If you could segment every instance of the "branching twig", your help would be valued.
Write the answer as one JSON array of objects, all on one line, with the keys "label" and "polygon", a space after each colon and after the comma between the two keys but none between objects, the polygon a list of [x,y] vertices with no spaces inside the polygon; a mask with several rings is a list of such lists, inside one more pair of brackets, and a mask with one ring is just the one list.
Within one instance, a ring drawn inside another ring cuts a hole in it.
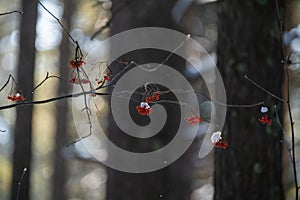
[{"label": "branching twig", "polygon": [[[74,144],[90,136],[91,134],[92,136],[92,123],[90,118],[91,112],[89,107],[88,106],[87,99],[86,95],[87,95],[82,84],[81,80],[80,71],[79,73],[79,69],[77,66],[77,70],[76,68],[78,75],[79,82],[82,92],[83,90],[84,100],[84,104],[85,106],[82,110],[82,111],[85,110],[87,115],[89,127],[89,133],[86,135],[75,140],[66,146],[69,146]],[[93,91],[92,89],[91,91]],[[89,82],[90,84],[90,81]]]},{"label": "branching twig", "polygon": [[10,79],[11,79],[16,83],[15,79],[14,78],[10,73],[9,76],[7,80],[3,86],[1,87],[0,92],[9,84]]},{"label": "branching twig", "polygon": [[186,41],[190,39],[191,35],[189,33],[186,37],[186,39],[181,42],[170,54],[165,58],[167,59],[164,59],[159,65],[158,63],[157,67],[163,66],[162,65],[169,60],[171,56],[177,52],[184,44]]},{"label": "branching twig", "polygon": [[[51,12],[39,1],[38,2],[42,7],[45,10],[57,21],[62,28],[63,30],[68,36],[76,46],[75,49],[75,61],[78,79],[79,80],[79,84],[82,90],[82,94],[84,97],[84,101],[85,107],[82,109],[86,111],[88,122],[90,125],[89,134],[76,140],[70,144],[74,144],[91,135],[92,134],[91,129],[92,131],[92,124],[90,118],[91,111],[90,110],[87,103],[87,99],[86,95],[87,95],[82,84],[82,79],[80,75],[80,71],[81,70],[87,78],[90,86],[90,91],[94,93],[95,90],[94,90],[88,77],[83,68],[82,66],[79,71],[79,66],[78,64],[81,60],[83,56],[79,43],[73,38],[69,32],[64,26],[60,20]],[[44,81],[47,80],[47,76],[45,80],[44,78]]]},{"label": "branching twig", "polygon": [[49,79],[52,78],[62,79],[58,76],[52,75],[49,76],[49,72],[47,72],[46,76],[38,85],[33,88],[32,93],[34,93],[34,91],[40,87],[41,86],[43,86],[41,85]]}]

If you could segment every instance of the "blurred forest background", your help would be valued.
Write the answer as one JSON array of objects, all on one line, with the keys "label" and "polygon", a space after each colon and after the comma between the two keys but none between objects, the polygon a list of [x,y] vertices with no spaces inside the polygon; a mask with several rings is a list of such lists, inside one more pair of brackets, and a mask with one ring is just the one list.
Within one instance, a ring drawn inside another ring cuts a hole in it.
[{"label": "blurred forest background", "polygon": [[[230,172],[235,166],[226,165],[235,154],[223,155],[224,151],[215,152],[218,159],[215,164],[226,172],[214,172],[214,153],[210,153],[205,159],[199,159],[197,155],[201,141],[200,136],[185,155],[169,167],[160,171],[139,176],[118,172],[107,168],[93,158],[79,142],[69,147],[65,146],[78,137],[73,120],[71,100],[64,100],[50,103],[32,106],[33,110],[27,109],[27,113],[32,113],[32,120],[23,108],[0,110],[0,129],[6,132],[0,132],[0,199],[15,199],[19,181],[24,167],[29,167],[29,171],[24,176],[20,192],[20,200],[25,199],[63,200],[95,199],[100,200],[170,199],[210,200],[214,198],[220,200],[234,199],[229,194],[225,197],[220,196],[224,184],[214,184],[214,180],[226,184],[220,176],[230,179]],[[252,31],[246,27],[257,23],[260,17],[270,16],[274,17],[273,21],[265,21],[266,28],[271,23],[276,25],[277,21],[274,1],[262,0],[253,0],[253,5],[239,9],[240,3],[236,0],[231,5],[226,1],[202,0],[174,0],[163,3],[155,0],[148,1],[118,0],[111,1],[83,0],[42,0],[45,7],[61,20],[70,33],[79,43],[85,55],[111,35],[132,28],[144,26],[161,26],[181,31],[186,34],[190,33],[206,50],[215,61],[222,52],[218,47],[218,38],[223,40],[219,45],[227,45],[221,36],[226,31],[233,29],[241,35],[240,41],[248,36],[241,36]],[[48,74],[69,78],[71,73],[69,62],[74,54],[75,47],[54,18],[37,4],[35,0],[0,0],[0,13],[15,10],[24,10],[24,15],[16,13],[0,17],[0,86],[4,85],[10,73],[14,75],[28,98],[31,94],[30,90]],[[72,92],[71,83],[52,78],[33,94],[33,100],[45,99]],[[299,80],[300,64],[290,67],[291,77],[291,96],[296,132],[300,130],[299,124],[300,116],[298,96],[300,95]],[[300,24],[300,2],[296,0],[287,0],[280,3],[286,16],[286,33]],[[283,164],[279,171],[283,170],[283,184],[286,199],[294,199],[294,189],[291,165],[286,150],[283,150]],[[230,12],[235,9],[232,13],[238,13],[248,9],[258,9],[260,13],[267,14],[256,18],[240,19],[224,25],[228,27],[220,30],[220,21],[226,19],[226,12]],[[296,63],[300,61],[300,43],[297,35],[286,38],[287,50],[295,52],[292,58]],[[36,49],[34,57],[25,45],[31,40],[26,34],[31,27],[36,31],[36,37],[32,38]],[[7,95],[11,87],[7,87],[0,95],[0,105],[8,105]],[[248,97],[231,93],[228,99],[237,104],[245,103],[235,101],[235,97],[246,101]],[[263,143],[264,138],[252,138],[250,151],[255,151],[256,143]],[[272,171],[272,168],[262,169],[259,164],[251,163],[250,168],[259,173],[263,170]],[[237,53],[248,48],[239,43],[234,43]],[[191,72],[186,72],[194,84],[198,81]],[[105,106],[99,106],[103,115],[110,113]],[[200,56],[197,61],[206,66],[206,58]],[[237,146],[227,152],[238,151],[243,147]],[[289,142],[289,127],[286,125],[286,137]],[[20,40],[23,29],[25,36],[24,43]],[[241,175],[251,177],[251,170]],[[34,28],[34,19],[35,7],[37,24]],[[242,71],[246,66],[238,65],[237,69]],[[236,64],[233,59],[229,60],[228,65]],[[132,195],[137,190],[142,190],[141,194]],[[259,82],[264,83],[264,79],[272,78],[265,76]],[[275,154],[281,153],[280,144]],[[28,18],[22,29],[22,20]],[[23,135],[25,129],[33,131]],[[280,86],[274,93],[281,93]],[[229,111],[230,117],[237,114]],[[226,59],[226,52],[220,60]],[[27,161],[25,154],[31,154]],[[278,191],[277,199],[282,199]],[[238,175],[231,179],[240,179]],[[233,52],[228,48],[223,51]],[[229,74],[223,69],[222,74]],[[31,15],[25,13],[27,8]],[[34,81],[30,84],[31,75]],[[248,199],[268,199],[266,198],[253,198]],[[217,194],[213,195],[215,187]],[[300,135],[296,135],[297,142]],[[146,189],[137,188],[138,185]],[[286,113],[282,115],[285,120]],[[232,189],[227,189],[227,194]],[[151,189],[147,190],[147,184]],[[156,189],[153,185],[158,185]],[[276,48],[280,52],[280,48]]]}]

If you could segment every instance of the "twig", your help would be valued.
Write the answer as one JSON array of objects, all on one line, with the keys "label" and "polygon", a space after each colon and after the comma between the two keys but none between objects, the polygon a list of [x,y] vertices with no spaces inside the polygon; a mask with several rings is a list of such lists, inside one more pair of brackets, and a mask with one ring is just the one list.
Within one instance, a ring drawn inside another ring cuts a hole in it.
[{"label": "twig", "polygon": [[59,19],[51,12],[38,0],[38,2],[44,10],[46,10],[59,24],[62,28],[63,30],[68,36],[72,41],[74,44],[77,44],[76,40],[74,39],[64,26],[60,20],[61,19]]},{"label": "twig", "polygon": [[[90,125],[89,134],[76,140],[70,144],[74,144],[91,135],[92,134],[91,129],[92,131],[92,124],[90,118],[90,114],[91,112],[87,104],[86,93],[82,84],[82,80],[80,75],[80,71],[78,65],[77,65],[79,61],[83,56],[79,43],[73,38],[69,32],[64,26],[60,20],[51,12],[38,0],[38,2],[42,7],[45,10],[57,21],[64,31],[76,46],[75,49],[75,59],[77,74],[80,86],[82,90],[82,95],[84,95],[84,100],[85,106],[82,110],[86,110],[87,118],[88,118],[88,122]],[[96,94],[93,92],[95,91],[92,87],[91,83],[87,75],[82,67],[81,68],[81,69],[87,78],[89,82],[90,88],[91,90],[89,91],[94,93],[92,94]],[[47,80],[47,76],[44,80],[45,81]]]},{"label": "twig", "polygon": [[0,16],[7,15],[15,13],[23,14],[23,11],[15,10],[16,11],[3,12],[5,13],[0,13]]},{"label": "twig", "polygon": [[178,51],[178,49],[179,49],[183,46],[186,41],[190,39],[191,35],[189,33],[186,37],[186,39],[181,42],[170,54],[165,58],[167,59],[164,59],[161,63],[157,65],[157,68],[161,66],[166,62],[168,61],[170,57]]},{"label": "twig", "polygon": [[244,75],[244,78],[260,89],[276,99],[284,103],[285,103],[287,102],[283,99],[277,96],[260,85],[254,81],[250,79],[247,75]]},{"label": "twig", "polygon": [[33,88],[32,93],[34,93],[34,91],[40,87],[41,85],[42,87],[42,84],[46,81],[51,78],[53,78],[62,79],[58,76],[52,75],[49,76],[49,72],[47,72],[46,76],[38,85]]},{"label": "twig", "polygon": [[280,14],[279,9],[278,0],[274,0],[276,1],[276,8],[277,20],[279,28],[280,33],[280,37],[281,51],[283,52],[281,52],[283,56],[283,58],[285,58],[285,54],[284,43],[282,35],[283,37],[283,31],[284,27],[282,22],[280,18]]},{"label": "twig", "polygon": [[285,149],[286,148],[289,155],[289,157],[291,161],[292,164],[293,160],[291,152],[291,148],[285,139],[285,132],[281,122],[280,121],[278,112],[276,104],[274,107],[276,116],[276,121],[280,128],[282,132],[283,137],[282,141],[284,145]]},{"label": "twig", "polygon": [[[91,112],[89,106],[88,108],[86,93],[82,84],[81,80],[80,71],[79,73],[79,69],[77,66],[77,72],[80,86],[82,91],[83,91],[84,99],[84,103],[85,107],[82,110],[82,111],[85,110],[87,115],[89,127],[89,133],[85,136],[79,138],[68,144],[67,147],[81,141],[82,140],[92,135],[92,123],[90,118]],[[93,91],[92,89],[91,91]]]},{"label": "twig", "polygon": [[0,106],[0,110],[3,110],[11,108],[25,106],[29,105],[33,105],[49,103],[51,102],[60,100],[70,98],[75,98],[85,94],[92,94],[104,96],[108,96],[112,94],[110,93],[102,93],[91,91],[87,91],[83,92],[71,94],[64,95],[56,97],[43,100],[31,101],[17,102],[19,103],[13,104],[8,105]]},{"label": "twig", "polygon": [[258,106],[263,105],[264,105],[264,101],[262,101],[252,104],[231,104],[223,103],[213,99],[207,95],[206,95],[203,93],[199,91],[196,91],[196,93],[198,93],[204,96],[204,97],[208,99],[216,104],[227,107],[236,108],[249,108]]},{"label": "twig", "polygon": [[16,200],[19,200],[19,195],[22,182],[25,174],[27,170],[27,168],[24,168],[22,174],[18,183],[18,187],[17,191]]},{"label": "twig", "polygon": [[295,136],[294,123],[292,115],[291,107],[290,102],[290,87],[289,85],[290,79],[287,64],[285,64],[284,67],[286,72],[287,86],[287,103],[289,119],[290,123],[292,138],[292,160],[293,166],[294,180],[296,191],[296,200],[298,200],[299,192],[298,187],[299,189],[298,183],[297,172],[297,168],[295,160],[296,160],[295,155]]},{"label": "twig", "polygon": [[7,86],[11,78],[16,84],[16,82],[14,78],[10,73],[9,76],[7,80],[3,86],[1,87],[0,92]]},{"label": "twig", "polygon": [[[138,66],[138,65],[135,61],[131,61],[130,64],[125,67],[113,77],[108,85],[104,86],[105,82],[105,79],[102,84],[95,89],[96,90],[100,89],[101,88],[114,86],[114,81],[123,75],[125,72],[126,71],[130,68],[130,66],[134,64],[134,65]],[[120,63],[122,62],[117,61]]]}]

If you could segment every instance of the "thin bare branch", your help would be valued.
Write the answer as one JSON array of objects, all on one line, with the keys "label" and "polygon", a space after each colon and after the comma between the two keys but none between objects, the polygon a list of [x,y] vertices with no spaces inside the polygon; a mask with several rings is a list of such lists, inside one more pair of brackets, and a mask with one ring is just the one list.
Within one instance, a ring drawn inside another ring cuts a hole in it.
[{"label": "thin bare branch", "polygon": [[274,98],[284,103],[285,103],[287,102],[283,99],[277,96],[260,85],[251,79],[246,75],[244,75],[244,78],[250,82],[258,88],[265,92]]},{"label": "thin bare branch", "polygon": [[14,11],[4,12],[5,13],[0,13],[0,17],[1,16],[7,15],[15,13],[23,14],[23,11],[15,10]]},{"label": "thin bare branch", "polygon": [[44,84],[48,79],[53,78],[62,79],[58,76],[52,75],[49,76],[49,72],[47,72],[46,76],[38,85],[33,88],[32,93],[34,93],[34,91]]},{"label": "thin bare branch", "polygon": [[24,177],[27,170],[27,168],[24,168],[18,183],[18,187],[17,191],[16,200],[19,200],[19,195],[22,182]]},{"label": "thin bare branch", "polygon": [[61,19],[59,19],[51,12],[38,0],[38,2],[44,10],[48,12],[59,24],[62,28],[63,30],[68,36],[72,41],[74,44],[77,44],[76,40],[74,39],[65,27],[60,20]]},{"label": "thin bare branch", "polygon": [[64,95],[56,97],[43,100],[31,101],[17,102],[16,104],[12,104],[8,105],[0,106],[0,110],[5,110],[11,108],[25,106],[32,105],[43,104],[52,102],[65,99],[71,98],[75,98],[85,94],[88,95],[88,94],[92,94],[104,96],[109,96],[112,94],[110,93],[101,93],[93,91],[84,91],[86,92],[81,92],[77,93]]},{"label": "thin bare branch", "polygon": [[11,74],[9,74],[9,76],[7,80],[3,86],[1,87],[0,92],[9,84],[10,79],[12,79],[16,84],[15,80]]},{"label": "thin bare branch", "polygon": [[274,107],[276,116],[276,121],[280,128],[282,132],[282,136],[283,136],[282,142],[287,151],[288,152],[291,163],[293,162],[293,160],[291,152],[291,148],[287,141],[286,141],[285,137],[285,133],[282,123],[280,121],[278,112],[276,104]]}]

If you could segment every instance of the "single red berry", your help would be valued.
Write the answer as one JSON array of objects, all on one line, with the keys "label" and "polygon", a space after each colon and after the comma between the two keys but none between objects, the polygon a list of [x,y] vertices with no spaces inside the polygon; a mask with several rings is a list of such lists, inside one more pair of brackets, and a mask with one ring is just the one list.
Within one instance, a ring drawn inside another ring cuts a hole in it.
[{"label": "single red berry", "polygon": [[20,93],[17,93],[12,96],[10,95],[6,98],[12,101],[24,101],[25,100],[25,96],[24,98]]}]

